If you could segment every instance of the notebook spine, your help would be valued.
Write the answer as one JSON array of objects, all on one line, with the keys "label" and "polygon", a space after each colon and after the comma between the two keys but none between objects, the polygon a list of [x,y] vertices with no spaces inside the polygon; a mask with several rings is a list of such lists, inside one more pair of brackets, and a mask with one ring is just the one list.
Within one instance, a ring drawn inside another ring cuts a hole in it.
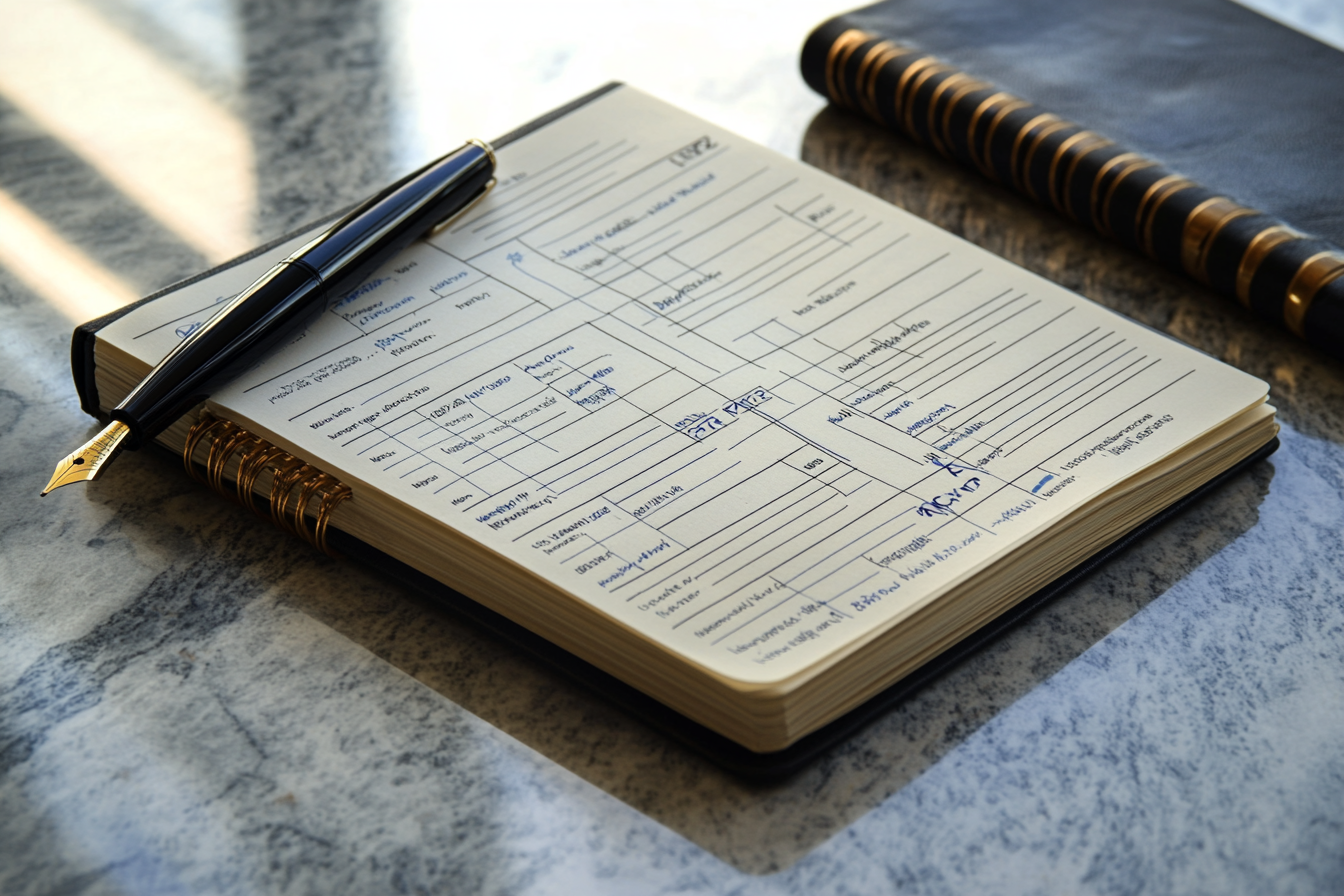
[{"label": "notebook spine", "polygon": [[189,431],[183,450],[183,461],[188,474],[223,496],[236,501],[283,530],[296,534],[326,554],[336,556],[327,544],[327,531],[335,509],[351,497],[351,489],[330,475],[231,422],[205,412]]},{"label": "notebook spine", "polygon": [[802,66],[808,84],[837,104],[864,114],[1090,228],[1206,284],[1333,355],[1344,358],[1344,250],[1206,188],[1108,140],[916,49],[834,20],[818,28],[805,44]]}]

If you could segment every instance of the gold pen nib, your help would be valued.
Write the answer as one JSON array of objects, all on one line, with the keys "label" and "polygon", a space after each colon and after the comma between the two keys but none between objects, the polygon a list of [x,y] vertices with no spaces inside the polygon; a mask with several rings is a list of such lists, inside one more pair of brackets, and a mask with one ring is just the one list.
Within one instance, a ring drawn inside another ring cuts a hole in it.
[{"label": "gold pen nib", "polygon": [[76,482],[96,479],[119,450],[121,443],[130,433],[129,427],[122,422],[113,421],[86,444],[60,461],[46,487],[42,492],[42,496],[61,486]]}]

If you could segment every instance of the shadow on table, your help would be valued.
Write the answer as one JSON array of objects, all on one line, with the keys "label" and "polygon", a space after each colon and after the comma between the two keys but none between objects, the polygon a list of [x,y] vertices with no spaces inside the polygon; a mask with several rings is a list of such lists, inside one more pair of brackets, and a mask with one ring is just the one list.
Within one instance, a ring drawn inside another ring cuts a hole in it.
[{"label": "shadow on table", "polygon": [[366,570],[332,570],[332,575],[367,577],[356,604],[345,586],[336,597],[320,579],[286,600],[543,755],[743,871],[760,875],[785,869],[904,787],[1001,711],[1070,662],[1253,526],[1273,474],[1272,465],[1261,462],[1131,546],[1100,570],[1031,615],[889,713],[791,778],[770,785],[743,781],[636,720],[488,632],[419,596],[390,589]]}]

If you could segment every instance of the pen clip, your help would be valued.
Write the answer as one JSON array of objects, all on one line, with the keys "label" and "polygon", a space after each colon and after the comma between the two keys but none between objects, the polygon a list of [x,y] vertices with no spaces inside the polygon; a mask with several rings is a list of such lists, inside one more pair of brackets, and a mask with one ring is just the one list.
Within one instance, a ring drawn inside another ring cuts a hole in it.
[{"label": "pen clip", "polygon": [[466,205],[434,225],[426,232],[425,236],[435,236],[469,212],[486,197],[491,190],[497,183],[497,179],[492,177]]},{"label": "pen clip", "polygon": [[[426,236],[435,236],[451,224],[472,210],[491,190],[498,181],[493,176],[466,205],[434,225],[427,231]],[[484,151],[490,163],[492,171],[496,166],[497,160],[493,149],[488,143],[472,137],[467,143],[478,147]]]}]

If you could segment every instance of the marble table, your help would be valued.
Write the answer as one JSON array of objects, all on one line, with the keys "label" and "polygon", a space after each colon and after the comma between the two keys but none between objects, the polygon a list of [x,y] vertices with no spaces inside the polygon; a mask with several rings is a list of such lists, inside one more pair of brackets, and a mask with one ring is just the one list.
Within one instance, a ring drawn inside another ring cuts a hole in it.
[{"label": "marble table", "polygon": [[[5,0],[0,6],[0,889],[4,894],[303,893],[1340,893],[1344,876],[1344,368],[1199,288],[824,104],[802,85],[793,58],[807,28],[844,4],[491,3],[479,14],[428,0],[172,0]],[[765,786],[735,779],[466,621],[349,563],[323,557],[185,479],[171,459],[148,451],[125,456],[103,481],[36,499],[54,460],[92,431],[69,382],[67,346],[73,324],[340,207],[467,135],[491,136],[613,77],[628,81],[863,186],[995,251],[1269,381],[1283,423],[1283,447],[793,778]],[[1344,46],[1344,14],[1327,0],[1263,1],[1279,14]]]}]

